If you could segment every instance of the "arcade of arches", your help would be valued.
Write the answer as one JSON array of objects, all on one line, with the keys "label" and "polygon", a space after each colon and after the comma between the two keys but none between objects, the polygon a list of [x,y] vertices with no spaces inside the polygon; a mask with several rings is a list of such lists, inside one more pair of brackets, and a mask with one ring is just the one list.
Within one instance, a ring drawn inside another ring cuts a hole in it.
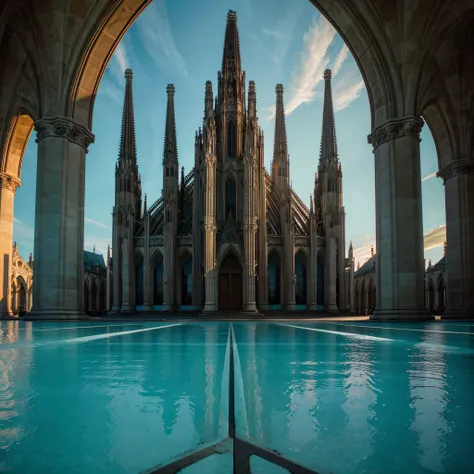
[{"label": "arcade of arches", "polygon": [[[470,317],[474,308],[474,140],[473,88],[474,78],[474,6],[472,0],[401,0],[397,2],[375,2],[368,0],[310,0],[329,20],[341,35],[357,61],[367,88],[372,120],[368,138],[374,152],[376,190],[377,296],[373,318],[426,318],[419,147],[420,131],[426,121],[432,133],[438,153],[439,175],[445,186],[447,236],[445,318]],[[95,94],[107,63],[123,34],[151,0],[4,0],[0,5],[0,301],[4,313],[10,289],[14,194],[20,184],[23,153],[34,124],[38,146],[37,186],[35,224],[35,262],[34,311],[37,316],[78,317],[83,313],[84,173],[86,152],[94,140],[92,119]],[[155,298],[160,298],[160,288],[155,284]]]}]

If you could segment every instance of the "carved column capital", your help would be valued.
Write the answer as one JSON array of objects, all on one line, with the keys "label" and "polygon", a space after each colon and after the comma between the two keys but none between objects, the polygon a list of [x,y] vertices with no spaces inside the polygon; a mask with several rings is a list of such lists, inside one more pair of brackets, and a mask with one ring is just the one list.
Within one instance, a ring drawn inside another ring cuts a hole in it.
[{"label": "carved column capital", "polygon": [[368,143],[372,144],[374,152],[381,145],[395,139],[407,136],[413,136],[420,142],[420,135],[424,122],[420,117],[410,116],[402,118],[389,120],[375,129],[368,137]]},{"label": "carved column capital", "polygon": [[248,223],[244,224],[244,230],[247,232],[256,233],[257,229],[257,224],[255,223]]},{"label": "carved column capital", "polygon": [[51,137],[63,138],[82,147],[87,154],[89,145],[94,142],[95,137],[87,128],[70,118],[57,116],[59,117],[45,117],[35,122],[35,131],[37,132],[36,143],[40,143],[43,139]]},{"label": "carved column capital", "polygon": [[202,225],[205,232],[210,232],[215,233],[216,231],[216,225],[214,224],[206,223]]},{"label": "carved column capital", "polygon": [[454,177],[459,175],[463,175],[467,174],[472,175],[474,174],[474,161],[470,159],[458,159],[460,160],[455,160],[437,172],[436,176],[443,179],[444,185],[450,179]]},{"label": "carved column capital", "polygon": [[3,172],[0,172],[0,189],[5,189],[11,191],[14,195],[16,192],[17,187],[21,186],[21,182],[20,180],[9,175]]}]

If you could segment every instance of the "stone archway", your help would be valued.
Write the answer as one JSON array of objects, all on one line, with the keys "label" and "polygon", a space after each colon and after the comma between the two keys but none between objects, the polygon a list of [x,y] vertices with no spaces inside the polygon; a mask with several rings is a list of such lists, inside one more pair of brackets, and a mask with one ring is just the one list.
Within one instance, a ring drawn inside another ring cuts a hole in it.
[{"label": "stone archway", "polygon": [[218,301],[220,310],[242,310],[243,306],[243,273],[241,264],[237,257],[230,251],[219,267],[218,280]]}]

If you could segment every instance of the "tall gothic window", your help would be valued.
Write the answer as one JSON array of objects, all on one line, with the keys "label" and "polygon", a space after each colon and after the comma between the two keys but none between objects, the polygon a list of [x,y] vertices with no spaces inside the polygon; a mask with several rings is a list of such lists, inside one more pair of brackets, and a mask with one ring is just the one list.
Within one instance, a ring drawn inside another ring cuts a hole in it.
[{"label": "tall gothic window", "polygon": [[270,254],[268,261],[268,301],[270,305],[277,305],[281,304],[280,295],[280,270],[279,263],[274,254]]},{"label": "tall gothic window", "polygon": [[236,139],[237,141],[236,132],[236,126],[234,122],[233,121],[229,121],[228,126],[228,156],[232,158],[236,158]]},{"label": "tall gothic window", "polygon": [[192,259],[193,258],[189,257],[185,262],[182,267],[181,276],[182,292],[181,303],[183,305],[192,305]]},{"label": "tall gothic window", "polygon": [[229,178],[226,182],[225,190],[226,194],[226,213],[225,217],[227,218],[231,212],[233,217],[236,218],[236,183],[233,178]]},{"label": "tall gothic window", "polygon": [[301,305],[306,305],[306,270],[303,262],[300,253],[297,253],[295,257],[295,272],[296,276],[295,295],[295,300],[296,304]]},{"label": "tall gothic window", "polygon": [[142,305],[143,303],[143,260],[142,260],[136,269],[136,305]]},{"label": "tall gothic window", "polygon": [[163,305],[163,274],[164,273],[163,268],[163,258],[156,266],[154,272],[154,305]]}]

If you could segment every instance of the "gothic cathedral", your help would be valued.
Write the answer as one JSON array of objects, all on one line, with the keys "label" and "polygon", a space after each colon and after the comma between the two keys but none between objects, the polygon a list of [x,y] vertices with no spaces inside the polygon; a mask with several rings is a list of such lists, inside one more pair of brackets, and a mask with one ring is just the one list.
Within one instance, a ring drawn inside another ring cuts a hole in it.
[{"label": "gothic cathedral", "polygon": [[203,127],[195,133],[195,167],[187,174],[179,171],[174,104],[175,87],[170,84],[167,88],[166,126],[163,159],[163,187],[161,197],[148,207],[145,199],[142,205],[142,193],[136,153],[131,70],[127,70],[121,140],[115,178],[115,205],[113,211],[113,268],[111,281],[114,312],[195,310],[212,313],[219,311],[239,311],[251,313],[274,310],[295,311],[303,309],[333,311],[350,309],[352,300],[353,263],[351,246],[348,259],[345,258],[345,216],[342,191],[342,169],[338,158],[331,90],[331,70],[324,72],[325,85],[322,136],[319,163],[309,209],[293,190],[290,183],[290,169],[282,84],[276,85],[276,111],[273,158],[270,175],[264,167],[264,135],[258,124],[255,83],[250,80],[246,96],[246,76],[242,70],[236,12],[230,11],[227,17],[222,65],[217,77],[217,97],[209,80],[206,84]]}]

